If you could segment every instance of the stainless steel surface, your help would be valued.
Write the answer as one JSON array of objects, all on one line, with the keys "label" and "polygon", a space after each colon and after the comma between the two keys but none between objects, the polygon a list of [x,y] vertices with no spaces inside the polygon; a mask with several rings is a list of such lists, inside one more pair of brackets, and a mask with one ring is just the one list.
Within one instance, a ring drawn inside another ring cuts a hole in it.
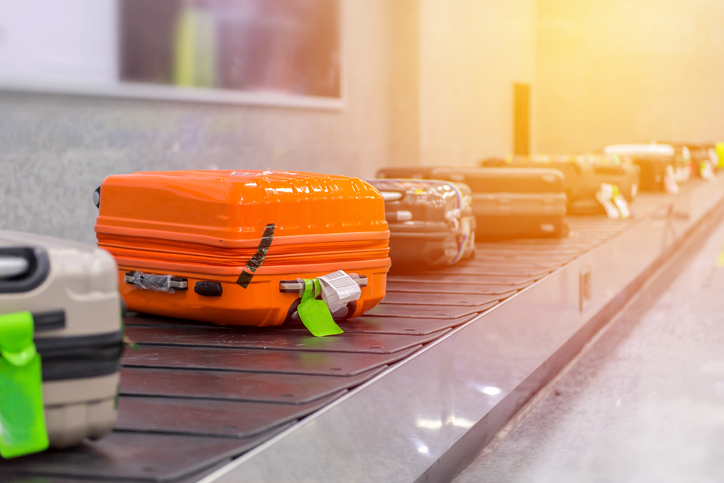
[{"label": "stainless steel surface", "polygon": [[25,272],[29,266],[28,261],[20,257],[0,257],[0,278],[9,278],[17,276]]},{"label": "stainless steel surface", "polygon": [[[437,481],[454,469],[450,467],[462,453],[487,441],[522,404],[553,375],[546,368],[555,367],[556,358],[569,359],[581,348],[565,346],[597,315],[672,250],[689,230],[724,197],[724,177],[712,183],[699,183],[675,197],[654,197],[649,199],[656,209],[647,215],[634,203],[640,217],[626,230],[602,232],[598,248],[590,249],[573,237],[566,242],[573,246],[580,245],[583,255],[479,317],[475,318],[364,385],[206,478],[204,482],[283,481]],[[582,273],[590,273],[590,298],[581,310],[579,281]],[[465,437],[468,433],[477,436],[472,443]],[[511,283],[506,276],[497,281]]]},{"label": "stainless steel surface", "polygon": [[691,239],[581,357],[546,393],[521,423],[496,445],[488,449],[455,479],[453,483],[504,482],[716,482],[724,481],[724,309],[724,268],[716,264],[724,246],[724,222],[712,234]]}]

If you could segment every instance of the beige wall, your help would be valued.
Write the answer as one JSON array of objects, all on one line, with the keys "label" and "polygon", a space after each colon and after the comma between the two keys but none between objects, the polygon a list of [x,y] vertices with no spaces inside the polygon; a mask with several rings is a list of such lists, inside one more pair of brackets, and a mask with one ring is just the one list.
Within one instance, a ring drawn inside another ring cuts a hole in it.
[{"label": "beige wall", "polygon": [[420,129],[422,164],[470,165],[483,156],[510,154],[513,148],[513,82],[531,83],[534,100],[536,95],[535,76],[535,0],[421,0],[421,22]]},{"label": "beige wall", "polygon": [[420,11],[419,0],[393,0],[389,2],[390,22],[390,128],[390,140],[389,163],[395,165],[419,164],[420,160],[420,125],[419,121],[420,111]]},{"label": "beige wall", "polygon": [[428,164],[471,165],[483,156],[508,154],[513,150],[513,82],[533,83],[535,75],[535,0],[508,0],[504,2],[489,0],[395,0],[391,3],[393,67],[391,145],[391,161],[395,164]]},{"label": "beige wall", "polygon": [[613,142],[647,142],[654,139],[679,141],[706,142],[724,139],[724,0],[623,0],[590,1],[572,0],[538,0],[537,87],[536,121],[539,152],[551,153],[583,152]]}]

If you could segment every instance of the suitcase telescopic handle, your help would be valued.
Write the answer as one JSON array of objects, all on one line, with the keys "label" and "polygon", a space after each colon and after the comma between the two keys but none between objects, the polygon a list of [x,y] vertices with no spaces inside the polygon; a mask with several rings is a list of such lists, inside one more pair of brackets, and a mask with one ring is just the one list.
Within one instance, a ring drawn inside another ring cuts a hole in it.
[{"label": "suitcase telescopic handle", "polygon": [[31,264],[25,258],[16,256],[0,256],[0,278],[13,278],[27,272]]},{"label": "suitcase telescopic handle", "polygon": [[41,285],[47,278],[50,271],[50,263],[46,251],[39,247],[0,247],[0,294],[7,293],[22,293],[31,291]]},{"label": "suitcase telescopic handle", "polygon": [[[298,293],[304,289],[304,284],[296,280],[285,280],[279,282],[279,291],[282,293]],[[368,283],[366,276],[361,276],[355,280],[360,287],[366,287]]]}]

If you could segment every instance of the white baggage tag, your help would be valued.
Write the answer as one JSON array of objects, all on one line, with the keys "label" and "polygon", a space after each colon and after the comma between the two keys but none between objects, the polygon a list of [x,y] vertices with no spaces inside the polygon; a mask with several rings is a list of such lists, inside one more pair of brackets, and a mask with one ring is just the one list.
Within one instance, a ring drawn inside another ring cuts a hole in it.
[{"label": "white baggage tag", "polygon": [[621,215],[619,211],[615,205],[612,201],[613,193],[613,188],[612,184],[602,183],[599,190],[596,194],[596,197],[599,202],[604,208],[607,214],[608,218],[614,219],[618,219]]},{"label": "white baggage tag", "polygon": [[702,178],[707,180],[712,181],[716,180],[716,176],[713,171],[710,163],[704,160],[700,162],[700,174]]},{"label": "white baggage tag", "polygon": [[322,299],[329,305],[330,312],[334,313],[343,307],[348,303],[360,298],[361,294],[361,289],[357,283],[350,275],[341,270],[319,277],[318,278],[322,291]]},{"label": "white baggage tag", "polygon": [[672,166],[668,165],[666,168],[664,176],[664,186],[667,193],[672,194],[677,194],[679,191],[679,187],[677,183],[676,176],[675,172]]},{"label": "white baggage tag", "polygon": [[621,193],[619,189],[616,185],[613,185],[613,191],[612,200],[614,204],[617,208],[620,214],[620,218],[631,218],[631,212],[628,203]]}]

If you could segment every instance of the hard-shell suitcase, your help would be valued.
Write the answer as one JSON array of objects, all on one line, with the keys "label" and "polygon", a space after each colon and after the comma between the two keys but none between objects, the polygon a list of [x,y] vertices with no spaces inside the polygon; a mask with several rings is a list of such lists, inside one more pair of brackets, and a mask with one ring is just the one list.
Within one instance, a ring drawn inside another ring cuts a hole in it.
[{"label": "hard-shell suitcase", "polygon": [[472,198],[470,188],[464,184],[432,180],[377,179],[367,181],[380,192],[385,200],[385,213],[390,231],[390,257],[392,261],[392,268],[406,270],[451,265],[462,259],[474,256],[475,250],[475,218],[471,208]]},{"label": "hard-shell suitcase", "polygon": [[472,191],[473,211],[476,217],[476,236],[480,238],[562,236],[568,231],[563,219],[566,212],[566,200],[564,178],[560,171],[552,169],[481,168],[459,167],[412,167],[381,168],[376,175],[381,178],[387,178],[391,176],[408,177],[421,174],[429,178],[459,182],[468,185]]},{"label": "hard-shell suitcase", "polygon": [[[61,448],[77,444],[86,438],[97,439],[110,432],[116,422],[116,401],[123,342],[120,299],[116,277],[116,265],[110,254],[97,248],[37,235],[0,231],[0,339],[5,335],[4,322],[17,315],[32,317],[31,336],[40,359],[45,425],[50,447]],[[0,398],[8,397],[8,393],[2,392]],[[7,341],[0,340],[0,349]],[[4,426],[9,427],[8,421],[2,420]]]},{"label": "hard-shell suitcase", "polygon": [[552,237],[563,236],[568,232],[564,219],[566,212],[566,196],[563,176],[560,171],[552,169],[478,168],[440,168],[434,171],[433,175],[442,179],[465,183],[470,187],[473,193],[473,210],[475,214],[477,227],[476,234],[481,238],[516,237]]},{"label": "hard-shell suitcase", "polygon": [[683,156],[678,156],[673,146],[664,144],[633,144],[609,145],[604,148],[604,153],[630,157],[634,163],[640,167],[640,190],[670,190],[666,185],[675,186],[676,182],[688,179],[689,167]]},{"label": "hard-shell suitcase", "polygon": [[637,196],[639,180],[639,167],[632,163],[629,158],[611,155],[548,156],[544,155],[528,156],[511,156],[503,158],[486,158],[479,163],[484,167],[537,168],[547,168],[556,169],[562,173],[564,178],[567,201],[567,213],[572,214],[606,213],[603,207],[597,200],[597,195],[603,183],[617,186],[622,194],[630,202]]},{"label": "hard-shell suitcase", "polygon": [[362,297],[345,307],[344,313],[334,313],[336,318],[357,316],[375,306],[385,295],[386,275],[390,265],[388,254],[389,233],[385,219],[383,198],[373,187],[355,178],[292,172],[291,171],[198,171],[150,172],[109,176],[98,190],[99,214],[95,228],[99,245],[113,253],[118,264],[121,292],[130,310],[228,325],[276,326],[281,324],[294,313],[300,299],[298,279],[311,279],[340,270],[358,275]]}]

